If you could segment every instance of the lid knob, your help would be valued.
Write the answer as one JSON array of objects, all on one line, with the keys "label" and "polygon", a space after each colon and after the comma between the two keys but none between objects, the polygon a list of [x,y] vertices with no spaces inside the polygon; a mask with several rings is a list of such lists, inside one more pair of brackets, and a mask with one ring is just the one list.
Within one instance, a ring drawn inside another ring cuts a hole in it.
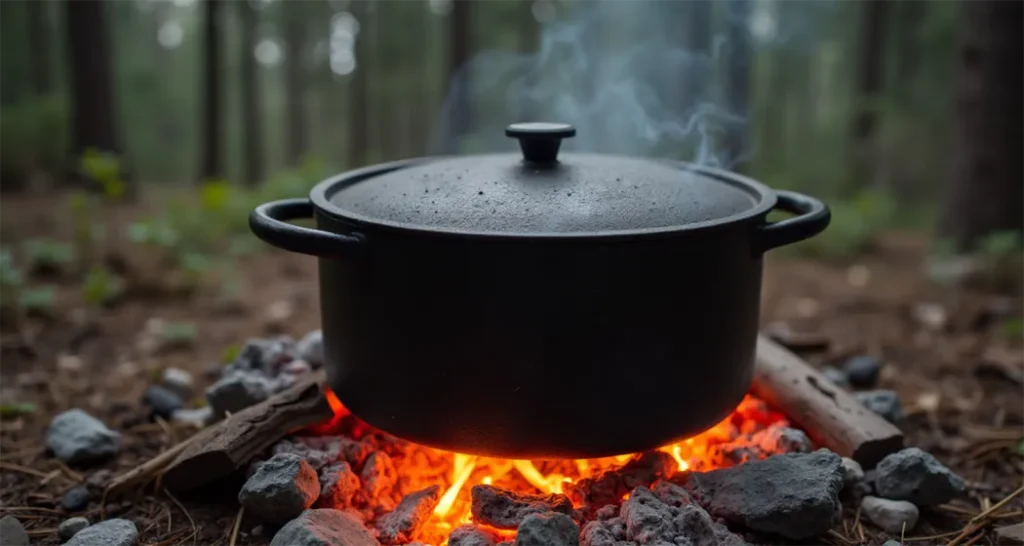
[{"label": "lid knob", "polygon": [[540,122],[527,122],[525,123],[515,123],[508,126],[505,132],[506,136],[518,139],[524,160],[531,163],[543,165],[557,163],[557,157],[562,139],[574,137],[577,130],[571,125],[562,123]]}]

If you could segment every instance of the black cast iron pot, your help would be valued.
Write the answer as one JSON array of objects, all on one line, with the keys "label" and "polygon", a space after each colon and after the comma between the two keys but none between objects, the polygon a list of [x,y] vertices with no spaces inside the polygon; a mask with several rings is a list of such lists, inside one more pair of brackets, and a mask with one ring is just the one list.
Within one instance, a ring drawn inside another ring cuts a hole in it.
[{"label": "black cast iron pot", "polygon": [[[328,377],[340,400],[358,417],[401,438],[446,450],[511,458],[588,458],[649,450],[700,432],[727,416],[751,387],[764,251],[814,236],[829,224],[830,212],[820,201],[792,192],[777,192],[737,174],[684,163],[605,155],[557,154],[561,139],[575,135],[575,128],[560,124],[536,123],[510,125],[507,134],[518,139],[524,153],[406,160],[356,170],[322,181],[309,197],[261,204],[250,216],[251,230],[264,241],[291,251],[319,257],[320,298]],[[773,208],[799,215],[774,224],[765,220]],[[316,230],[288,224],[287,220],[315,217]]]}]

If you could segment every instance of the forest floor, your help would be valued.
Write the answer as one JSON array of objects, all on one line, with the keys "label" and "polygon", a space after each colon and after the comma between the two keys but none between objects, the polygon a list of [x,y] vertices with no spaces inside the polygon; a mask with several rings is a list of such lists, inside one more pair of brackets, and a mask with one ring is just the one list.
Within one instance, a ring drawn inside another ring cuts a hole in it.
[{"label": "forest floor", "polygon": [[[0,515],[15,514],[39,544],[56,544],[55,528],[66,516],[58,506],[63,493],[86,480],[127,471],[187,437],[187,429],[149,421],[139,397],[162,368],[173,366],[193,371],[200,397],[208,381],[203,372],[222,362],[225,351],[251,338],[280,332],[298,337],[319,326],[316,262],[311,258],[269,251],[244,260],[241,297],[230,305],[204,293],[191,296],[133,289],[114,307],[96,311],[79,301],[80,280],[57,278],[59,310],[52,319],[27,319],[3,328],[0,376],[3,403],[34,403],[34,412],[0,421]],[[921,270],[929,240],[917,234],[888,233],[868,253],[836,263],[778,258],[768,260],[763,293],[763,324],[782,321],[793,329],[828,337],[828,349],[804,355],[813,365],[837,365],[852,354],[880,356],[885,363],[879,387],[898,391],[908,416],[903,426],[909,443],[931,452],[969,481],[970,497],[924,513],[920,524],[904,538],[910,544],[947,544],[971,518],[1017,490],[1024,480],[1024,406],[1020,370],[1024,366],[1019,333],[1010,332],[1009,321],[1020,321],[1021,299],[987,290],[939,286],[926,280]],[[95,500],[86,515],[95,522],[101,515],[127,517],[138,523],[142,544],[227,544],[238,509],[234,489],[219,498],[187,498],[152,492],[101,508]],[[54,414],[73,407],[83,408],[123,433],[123,447],[117,458],[97,467],[67,469],[44,451],[45,430]],[[5,245],[60,230],[49,199],[4,197],[0,217]],[[147,322],[156,319],[194,323],[198,335],[188,343],[156,348],[147,341]],[[832,544],[881,544],[885,535],[862,520],[848,507],[845,520],[828,539]],[[1024,501],[1018,496],[1001,509],[996,525],[1024,521]],[[237,544],[267,544],[268,536],[245,534]],[[997,544],[994,533],[965,537],[977,544]],[[246,519],[240,528],[245,532],[259,523]]]}]

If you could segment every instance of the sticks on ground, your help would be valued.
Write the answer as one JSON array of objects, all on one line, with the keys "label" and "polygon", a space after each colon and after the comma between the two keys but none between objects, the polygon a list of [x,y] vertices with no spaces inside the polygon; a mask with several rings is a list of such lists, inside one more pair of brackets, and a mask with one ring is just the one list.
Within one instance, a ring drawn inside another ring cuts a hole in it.
[{"label": "sticks on ground", "polygon": [[778,408],[806,431],[811,438],[821,445],[841,455],[856,460],[866,468],[870,468],[887,455],[903,447],[903,436],[900,430],[860,404],[854,398],[796,355],[763,336],[758,337],[753,393]]}]

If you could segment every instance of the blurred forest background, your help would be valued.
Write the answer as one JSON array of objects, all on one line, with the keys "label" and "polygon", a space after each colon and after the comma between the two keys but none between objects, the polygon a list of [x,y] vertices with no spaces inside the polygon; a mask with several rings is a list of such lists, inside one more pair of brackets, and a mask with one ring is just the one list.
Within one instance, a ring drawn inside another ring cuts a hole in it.
[{"label": "blurred forest background", "polygon": [[[876,233],[892,227],[937,228],[936,252],[1017,253],[1022,225],[1022,3],[1013,1],[887,1],[797,0],[641,1],[553,0],[7,0],[0,3],[0,188],[6,193],[60,194],[73,243],[35,240],[29,261],[56,262],[74,257],[102,288],[114,282],[95,250],[114,236],[151,248],[189,273],[204,273],[216,259],[256,252],[244,221],[251,206],[267,198],[301,196],[324,175],[358,166],[417,155],[516,149],[500,132],[507,123],[537,118],[574,123],[581,131],[568,147],[695,160],[743,171],[774,187],[803,190],[826,199],[835,211],[832,229],[797,249],[821,257],[841,257],[867,248]],[[110,234],[106,205],[140,196],[161,196]],[[19,277],[5,251],[8,276]]]}]

